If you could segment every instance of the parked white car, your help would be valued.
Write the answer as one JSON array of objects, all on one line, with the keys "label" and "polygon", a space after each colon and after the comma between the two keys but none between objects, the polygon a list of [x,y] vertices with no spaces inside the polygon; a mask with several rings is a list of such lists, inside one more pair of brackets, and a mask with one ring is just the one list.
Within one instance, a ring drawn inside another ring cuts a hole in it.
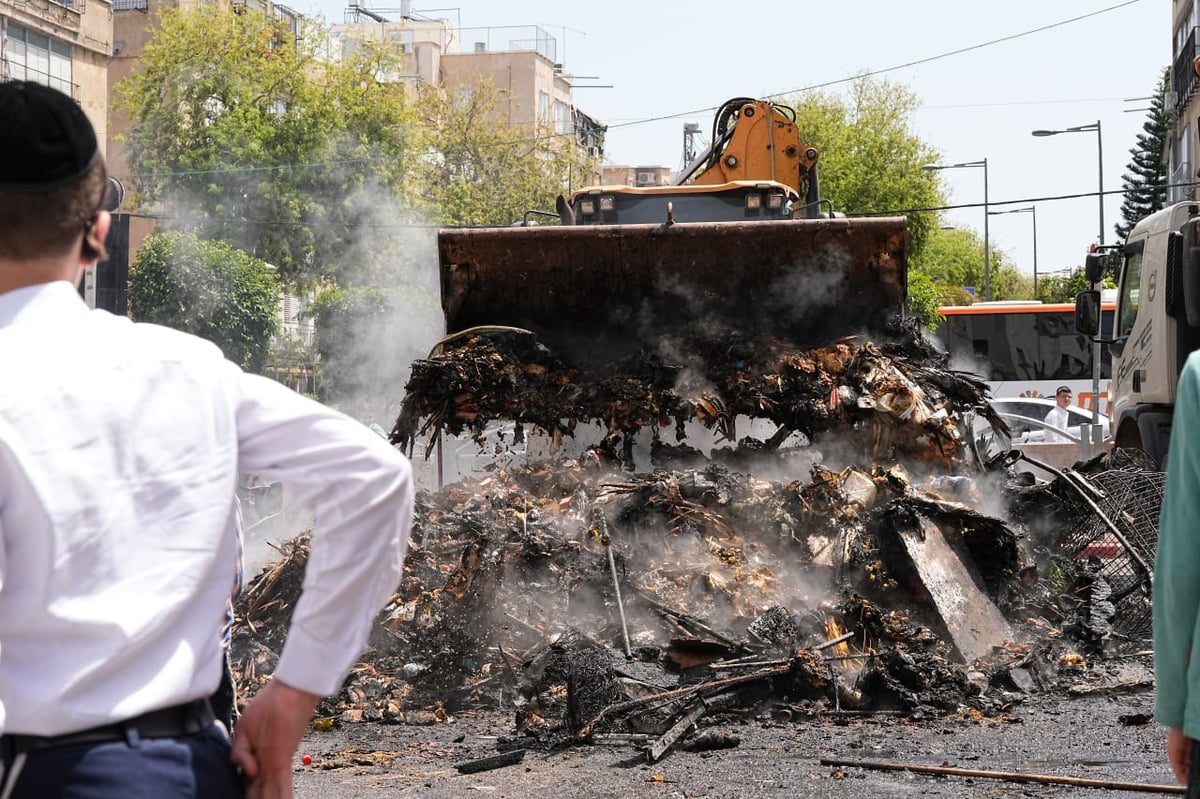
[{"label": "parked white car", "polygon": [[[1056,406],[1056,402],[1049,398],[995,398],[989,402],[1008,424],[1013,444],[1047,441],[1049,431],[1043,426],[1046,415]],[[1092,421],[1092,414],[1090,410],[1073,405],[1067,408],[1070,421],[1066,432],[1074,439],[1080,438],[1082,425],[1090,425]],[[1101,413],[1099,419],[1104,440],[1110,437],[1109,418]]]}]

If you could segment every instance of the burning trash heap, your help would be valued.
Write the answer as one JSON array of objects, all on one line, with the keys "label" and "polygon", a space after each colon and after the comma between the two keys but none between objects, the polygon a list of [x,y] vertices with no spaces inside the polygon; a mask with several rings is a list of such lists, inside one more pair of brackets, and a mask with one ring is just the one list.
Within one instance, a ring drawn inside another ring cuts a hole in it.
[{"label": "burning trash heap", "polygon": [[[1069,486],[1016,484],[1005,462],[973,447],[975,416],[1004,431],[987,404],[985,384],[949,369],[910,323],[896,322],[885,335],[852,337],[810,349],[779,340],[685,333],[661,348],[609,363],[598,357],[563,358],[523,331],[459,334],[416,363],[391,440],[418,456],[431,454],[442,436],[473,437],[489,448],[539,440],[550,456],[505,465],[419,497],[404,581],[378,621],[368,650],[338,696],[324,702],[321,713],[340,720],[428,723],[474,707],[513,713],[512,749],[606,740],[638,741],[656,758],[709,719],[749,713],[782,718],[856,714],[895,714],[918,718],[950,713],[997,714],[1030,692],[1076,678],[1115,639],[1113,595],[1086,560],[1061,552],[1062,535],[1081,515]],[[248,694],[271,672],[299,590],[308,541],[302,536],[281,547],[282,559],[254,580],[239,600],[233,650],[236,674]],[[689,444],[696,425],[714,432],[719,445],[706,452]],[[748,418],[770,421],[775,431],[758,438],[737,434]],[[1001,521],[1005,496],[1022,515]],[[592,435],[569,457],[561,444]],[[827,467],[828,451],[850,462]],[[1144,601],[1141,583],[1123,596]]]}]

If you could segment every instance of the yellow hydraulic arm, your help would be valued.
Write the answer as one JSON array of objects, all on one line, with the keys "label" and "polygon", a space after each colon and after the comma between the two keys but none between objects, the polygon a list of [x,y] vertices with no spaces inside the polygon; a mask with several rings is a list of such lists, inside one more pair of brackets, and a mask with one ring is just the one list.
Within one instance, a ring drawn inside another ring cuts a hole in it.
[{"label": "yellow hydraulic arm", "polygon": [[790,186],[802,197],[820,196],[808,184],[816,179],[817,150],[800,142],[792,109],[763,100],[736,98],[725,103],[714,120],[713,145],[705,159],[692,171],[693,177],[686,182],[698,185],[715,185],[738,181],[770,180]]}]

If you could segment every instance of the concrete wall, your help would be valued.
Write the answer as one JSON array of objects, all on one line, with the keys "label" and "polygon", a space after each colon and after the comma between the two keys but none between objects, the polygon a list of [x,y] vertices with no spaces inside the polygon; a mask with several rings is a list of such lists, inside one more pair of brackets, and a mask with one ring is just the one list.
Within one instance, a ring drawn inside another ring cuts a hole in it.
[{"label": "concrete wall", "polygon": [[571,105],[572,101],[568,83],[555,70],[553,62],[538,53],[530,51],[509,51],[505,52],[480,52],[443,54],[441,81],[449,89],[472,87],[484,82],[508,94],[498,111],[503,116],[499,121],[515,126],[530,126],[541,122],[553,124],[553,115],[548,119],[540,119],[540,94],[547,94],[551,116],[555,101]]}]

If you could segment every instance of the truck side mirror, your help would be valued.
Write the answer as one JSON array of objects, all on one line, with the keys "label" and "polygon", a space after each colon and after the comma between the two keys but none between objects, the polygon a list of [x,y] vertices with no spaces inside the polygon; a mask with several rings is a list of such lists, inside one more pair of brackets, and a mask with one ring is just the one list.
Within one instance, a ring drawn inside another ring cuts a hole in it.
[{"label": "truck side mirror", "polygon": [[[1078,333],[1091,337],[1098,335],[1100,328],[1101,292],[1096,290],[1081,291],[1076,295],[1075,312],[1075,325]],[[1091,254],[1087,258],[1092,259]]]},{"label": "truck side mirror", "polygon": [[1106,271],[1107,259],[1105,255],[1101,253],[1089,253],[1085,258],[1084,272],[1088,285],[1094,285],[1102,280]]}]

